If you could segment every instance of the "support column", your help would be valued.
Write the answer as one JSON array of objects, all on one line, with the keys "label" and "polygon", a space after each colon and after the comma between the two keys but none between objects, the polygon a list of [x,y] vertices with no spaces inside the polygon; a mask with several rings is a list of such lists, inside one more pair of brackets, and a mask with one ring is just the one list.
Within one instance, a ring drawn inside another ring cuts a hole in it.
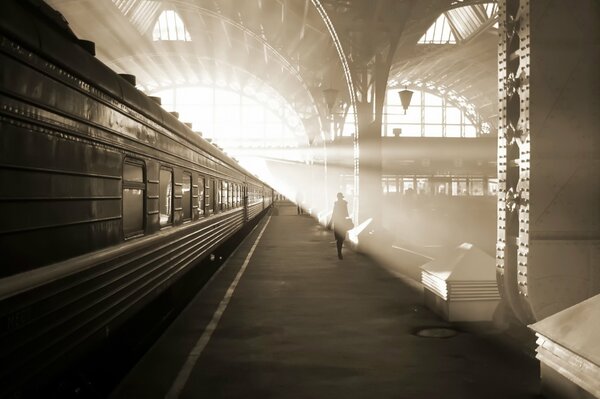
[{"label": "support column", "polygon": [[369,218],[373,219],[373,225],[378,227],[381,216],[382,199],[381,184],[382,167],[381,156],[381,123],[378,123],[373,117],[373,104],[366,102],[360,102],[358,114],[359,128],[358,144],[359,146],[359,201],[360,205],[359,212],[359,221],[364,221]]},{"label": "support column", "polygon": [[566,2],[558,0],[501,0],[500,5],[499,89],[500,110],[498,152],[498,175],[499,179],[497,265],[501,293],[519,319],[526,324],[542,319],[600,292],[600,167],[599,102],[600,78],[596,68],[600,61],[598,44],[600,40],[598,23],[599,11],[593,0]]},{"label": "support column", "polygon": [[358,173],[359,202],[358,223],[372,218],[371,229],[378,231],[381,227],[382,207],[382,152],[381,148],[382,142],[382,119],[391,61],[398,42],[400,31],[394,36],[389,37],[388,47],[381,51],[369,57],[369,62],[359,66],[355,66],[353,73],[357,87],[358,127],[358,162],[355,166],[355,174]]}]

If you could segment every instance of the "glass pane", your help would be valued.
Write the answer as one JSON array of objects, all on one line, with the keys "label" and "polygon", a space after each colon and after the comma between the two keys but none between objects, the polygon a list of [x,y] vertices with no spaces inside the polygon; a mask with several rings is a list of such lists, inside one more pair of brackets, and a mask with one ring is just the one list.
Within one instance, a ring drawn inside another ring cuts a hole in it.
[{"label": "glass pane", "polygon": [[227,208],[227,200],[228,184],[226,181],[222,181],[221,184],[221,209],[223,210]]},{"label": "glass pane", "polygon": [[[402,113],[398,114],[388,114],[386,117],[387,124],[404,124],[411,123],[412,119],[408,114],[404,116],[403,110]],[[415,123],[420,123],[420,114],[415,121]]]},{"label": "glass pane", "polygon": [[191,219],[191,204],[192,200],[191,191],[191,175],[186,173],[183,174],[182,189],[182,201],[183,215],[183,219]]},{"label": "glass pane", "polygon": [[232,91],[220,89],[215,89],[215,104],[223,105],[228,104],[235,105],[239,105],[241,100],[240,94]]},{"label": "glass pane", "polygon": [[498,180],[496,179],[489,179],[488,182],[487,195],[496,195],[498,190]]},{"label": "glass pane", "polygon": [[429,179],[425,178],[417,178],[417,193],[423,195],[430,194],[430,190]]},{"label": "glass pane", "polygon": [[159,206],[160,222],[160,226],[171,224],[172,220],[172,173],[170,170],[160,169],[159,198]]},{"label": "glass pane", "polygon": [[442,137],[443,133],[443,128],[441,124],[439,125],[425,125],[425,134],[423,134],[427,137]]},{"label": "glass pane", "polygon": [[123,176],[124,181],[134,182],[138,182],[143,183],[143,170],[141,166],[127,163],[124,163]]},{"label": "glass pane", "polygon": [[420,124],[421,122],[421,108],[418,103],[414,103],[406,110],[406,115],[402,115],[401,123],[416,124]]},{"label": "glass pane", "polygon": [[215,194],[216,204],[215,211],[220,210],[218,211],[222,210],[222,182],[218,180],[215,180],[215,188],[216,186]]},{"label": "glass pane", "polygon": [[435,189],[435,194],[440,195],[448,195],[451,189],[451,184],[447,182],[436,182],[432,184]]},{"label": "glass pane", "polygon": [[211,214],[214,212],[215,208],[215,194],[214,179],[207,179],[207,185],[205,186],[206,190],[205,202],[205,206],[207,214]]},{"label": "glass pane", "polygon": [[386,186],[384,191],[388,193],[395,193],[398,191],[397,186],[396,178],[394,177],[384,177],[383,180],[384,181]]},{"label": "glass pane", "polygon": [[414,182],[412,178],[403,178],[402,181],[402,185],[403,193],[406,194],[413,194],[414,192]]},{"label": "glass pane", "polygon": [[284,127],[280,124],[265,124],[265,135],[266,137],[270,137],[277,138],[282,136],[283,128]]},{"label": "glass pane", "polygon": [[228,191],[228,197],[227,204],[228,202],[228,207],[231,208],[233,203],[233,189],[232,184],[229,184]]},{"label": "glass pane", "polygon": [[262,108],[258,106],[251,106],[247,105],[242,108],[242,119],[244,123],[248,123],[263,124],[265,116]]},{"label": "glass pane", "polygon": [[441,124],[442,122],[442,107],[425,107],[425,115],[424,122],[427,124]]},{"label": "glass pane", "polygon": [[199,177],[201,178],[198,178],[198,200],[197,198],[198,204],[197,202],[198,210],[198,215],[200,216],[204,215],[204,207],[205,185],[205,180],[203,177]]},{"label": "glass pane", "polygon": [[424,98],[425,102],[425,106],[442,106],[442,98],[433,94],[429,93],[425,93],[425,97]]},{"label": "glass pane", "polygon": [[457,108],[453,107],[450,107],[446,108],[446,123],[451,124],[460,124],[461,122],[461,117],[462,111]]},{"label": "glass pane", "polygon": [[413,92],[413,94],[411,98],[411,106],[415,106],[419,108],[420,108],[422,91],[420,90],[422,89],[411,89]]},{"label": "glass pane", "polygon": [[219,104],[215,109],[215,122],[225,124],[230,126],[232,124],[240,124],[240,111],[238,106],[224,105]]},{"label": "glass pane", "polygon": [[476,196],[480,196],[484,195],[483,186],[483,179],[471,179],[470,182],[470,195]]},{"label": "glass pane", "polygon": [[452,184],[452,195],[456,196],[467,195],[467,183],[466,179],[462,178],[454,178]]},{"label": "glass pane", "polygon": [[139,189],[123,188],[123,231],[126,237],[134,233],[143,231],[143,199],[144,201],[143,190]]},{"label": "glass pane", "polygon": [[465,127],[465,131],[464,136],[467,137],[476,137],[476,130],[475,126],[471,125],[466,125]]},{"label": "glass pane", "polygon": [[446,136],[449,137],[460,137],[461,135],[461,125],[447,125],[446,128]]}]

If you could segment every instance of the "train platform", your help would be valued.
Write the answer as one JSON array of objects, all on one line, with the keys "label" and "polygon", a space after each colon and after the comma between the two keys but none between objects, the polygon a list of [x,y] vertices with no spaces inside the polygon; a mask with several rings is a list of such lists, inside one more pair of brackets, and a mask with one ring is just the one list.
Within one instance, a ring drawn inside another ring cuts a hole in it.
[{"label": "train platform", "polygon": [[[497,339],[497,333],[480,331],[445,322],[423,306],[422,292],[387,271],[365,256],[345,249],[344,260],[337,259],[334,236],[308,215],[297,215],[294,204],[278,201],[269,215],[265,217],[112,394],[111,398],[350,398],[443,399],[496,398],[500,399],[537,398],[539,390],[539,365],[533,357]],[[418,332],[429,328],[446,328],[457,333],[446,338],[420,336]]]}]

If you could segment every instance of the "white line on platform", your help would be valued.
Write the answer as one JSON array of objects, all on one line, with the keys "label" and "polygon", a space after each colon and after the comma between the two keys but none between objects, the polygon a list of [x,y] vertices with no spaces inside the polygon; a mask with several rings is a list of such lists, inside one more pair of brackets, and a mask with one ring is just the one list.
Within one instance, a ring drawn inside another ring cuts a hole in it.
[{"label": "white line on platform", "polygon": [[228,305],[235,290],[266,228],[271,218],[270,215],[254,243],[238,273],[226,292],[224,297],[217,308],[211,320],[198,340],[190,352],[186,360],[169,391],[164,398],[169,399],[177,399],[185,386],[188,380],[192,370],[203,351],[207,345],[216,329],[221,318]]}]

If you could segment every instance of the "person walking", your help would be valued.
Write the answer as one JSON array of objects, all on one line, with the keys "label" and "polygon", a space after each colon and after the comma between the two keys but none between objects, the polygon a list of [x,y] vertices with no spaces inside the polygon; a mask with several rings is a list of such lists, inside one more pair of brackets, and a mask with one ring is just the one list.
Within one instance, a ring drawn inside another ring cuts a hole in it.
[{"label": "person walking", "polygon": [[298,215],[302,215],[304,213],[303,210],[303,195],[301,191],[298,191],[296,197],[297,209],[297,213]]},{"label": "person walking", "polygon": [[348,211],[347,201],[345,201],[343,195],[340,191],[337,195],[337,201],[335,201],[331,218],[328,224],[329,228],[333,227],[338,256],[339,259],[343,259],[342,250],[343,245],[348,230],[353,228],[353,223],[349,216]]}]

